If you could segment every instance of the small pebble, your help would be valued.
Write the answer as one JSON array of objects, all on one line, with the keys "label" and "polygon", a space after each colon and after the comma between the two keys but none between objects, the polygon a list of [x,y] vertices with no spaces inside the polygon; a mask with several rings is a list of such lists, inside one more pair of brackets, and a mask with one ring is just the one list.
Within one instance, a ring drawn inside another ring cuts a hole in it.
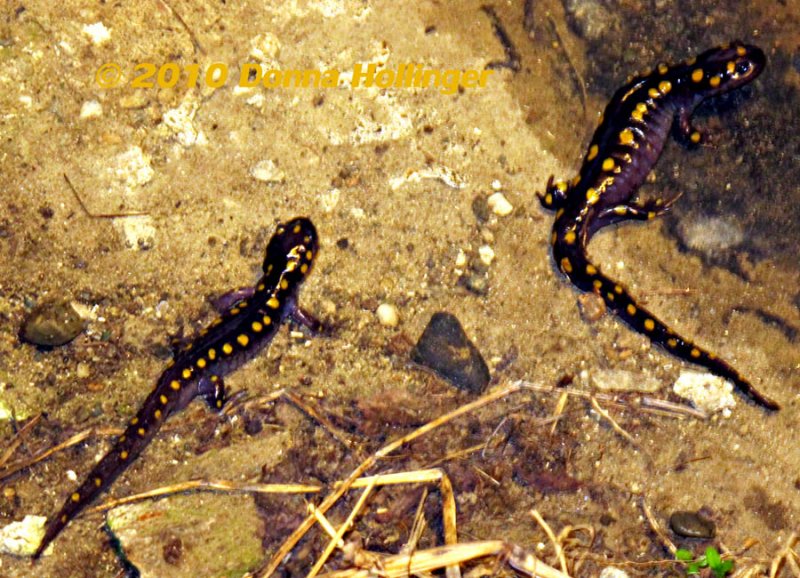
[{"label": "small pebble", "polygon": [[479,255],[482,262],[487,266],[491,265],[495,257],[495,253],[491,247],[487,245],[479,247]]},{"label": "small pebble", "polygon": [[44,347],[53,347],[63,345],[71,341],[83,331],[84,323],[69,301],[63,300],[45,302],[31,311],[24,323],[19,336],[27,342]]},{"label": "small pebble", "polygon": [[411,353],[411,357],[414,362],[429,368],[458,388],[474,394],[482,393],[490,381],[489,369],[479,351],[466,335],[458,319],[452,314],[445,312],[437,312],[431,318],[423,333]]},{"label": "small pebble", "polygon": [[682,511],[676,511],[670,517],[669,523],[670,527],[675,534],[683,537],[703,539],[710,539],[715,537],[716,533],[716,528],[714,522],[706,518],[698,512]]},{"label": "small pebble", "polygon": [[513,206],[501,192],[497,192],[488,197],[488,205],[495,214],[499,216],[506,216],[513,211]]},{"label": "small pebble", "polygon": [[713,413],[735,407],[736,403],[733,393],[733,385],[728,381],[716,375],[688,370],[683,370],[673,385],[673,391],[678,395],[691,401],[695,407],[709,413]]},{"label": "small pebble", "polygon": [[489,293],[489,281],[485,273],[481,272],[471,271],[463,276],[460,281],[469,291],[477,295],[483,296]]},{"label": "small pebble", "polygon": [[395,306],[385,303],[383,303],[377,307],[376,314],[378,321],[383,325],[389,327],[397,327],[399,323],[399,313]]},{"label": "small pebble", "polygon": [[88,364],[81,362],[77,364],[76,372],[76,376],[81,379],[86,378],[90,375],[90,369]]},{"label": "small pebble", "polygon": [[286,178],[284,171],[279,168],[274,161],[270,159],[266,159],[258,162],[250,171],[250,175],[256,180],[271,184],[276,184],[283,183]]},{"label": "small pebble", "polygon": [[629,578],[629,575],[623,570],[614,567],[608,566],[603,569],[600,574],[598,578]]}]

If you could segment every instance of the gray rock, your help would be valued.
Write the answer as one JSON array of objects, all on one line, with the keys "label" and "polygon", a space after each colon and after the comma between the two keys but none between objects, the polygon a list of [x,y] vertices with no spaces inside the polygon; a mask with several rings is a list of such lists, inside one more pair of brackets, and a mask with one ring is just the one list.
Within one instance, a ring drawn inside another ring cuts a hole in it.
[{"label": "gray rock", "polygon": [[709,539],[713,538],[716,534],[716,527],[713,521],[706,518],[698,512],[680,511],[676,511],[670,517],[669,523],[670,527],[674,533],[680,536],[692,538]]},{"label": "gray rock", "polygon": [[437,312],[432,317],[419,340],[411,352],[411,357],[413,361],[432,370],[461,389],[476,394],[483,392],[490,380],[489,370],[479,351],[467,337],[458,319],[448,312]]}]

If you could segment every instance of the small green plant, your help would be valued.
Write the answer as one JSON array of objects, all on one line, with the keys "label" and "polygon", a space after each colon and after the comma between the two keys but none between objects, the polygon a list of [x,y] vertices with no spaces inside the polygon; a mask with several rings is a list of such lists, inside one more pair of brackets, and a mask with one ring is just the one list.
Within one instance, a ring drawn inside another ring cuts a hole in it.
[{"label": "small green plant", "polygon": [[705,555],[695,559],[692,552],[684,549],[680,549],[675,552],[676,559],[686,564],[687,576],[699,574],[701,568],[709,567],[716,578],[725,578],[732,570],[735,563],[731,560],[722,560],[718,551],[713,547],[708,547],[705,552]]}]

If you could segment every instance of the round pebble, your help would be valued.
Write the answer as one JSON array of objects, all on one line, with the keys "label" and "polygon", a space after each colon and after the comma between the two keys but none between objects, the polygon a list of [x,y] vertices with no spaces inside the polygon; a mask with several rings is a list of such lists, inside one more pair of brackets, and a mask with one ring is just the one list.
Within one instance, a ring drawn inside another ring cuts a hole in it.
[{"label": "round pebble", "polygon": [[20,334],[21,338],[30,343],[44,347],[53,347],[63,345],[71,341],[83,331],[84,327],[83,321],[69,301],[63,300],[43,303],[32,310],[23,325]]},{"label": "round pebble", "polygon": [[494,213],[499,216],[506,216],[513,211],[513,206],[500,191],[489,196],[488,201],[487,200],[489,206]]},{"label": "round pebble", "polygon": [[376,313],[378,320],[382,325],[389,327],[397,327],[399,323],[399,313],[396,307],[390,304],[384,303],[377,307]]},{"label": "round pebble", "polygon": [[491,265],[491,264],[495,257],[495,253],[491,247],[487,245],[479,247],[479,255],[482,262],[487,266]]},{"label": "round pebble", "polygon": [[682,511],[676,511],[670,517],[669,523],[670,527],[674,533],[680,536],[692,538],[706,539],[710,539],[714,537],[716,533],[716,528],[714,522],[706,518],[698,512]]}]

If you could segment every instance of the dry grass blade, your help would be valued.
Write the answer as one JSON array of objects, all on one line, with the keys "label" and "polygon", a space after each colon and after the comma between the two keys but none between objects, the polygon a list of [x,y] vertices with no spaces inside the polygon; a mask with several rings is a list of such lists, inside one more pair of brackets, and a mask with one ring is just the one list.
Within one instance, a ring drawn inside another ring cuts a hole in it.
[{"label": "dry grass blade", "polygon": [[549,525],[536,510],[531,510],[530,514],[543,529],[552,543],[562,571],[564,574],[568,574],[566,559],[561,545]]},{"label": "dry grass blade", "polygon": [[0,468],[2,468],[8,461],[21,444],[27,434],[41,419],[41,413],[31,419],[17,432],[9,445],[0,457]]},{"label": "dry grass blade", "polygon": [[668,549],[674,557],[677,548],[662,529],[660,525],[654,516],[645,498],[643,496],[641,502],[644,514],[651,528],[659,538],[664,546]]},{"label": "dry grass blade", "polygon": [[356,449],[356,444],[330,422],[330,420],[319,412],[316,408],[295,394],[289,391],[284,391],[284,398],[293,404],[310,417],[320,423],[328,433],[348,450]]},{"label": "dry grass blade", "polygon": [[134,502],[192,491],[205,491],[231,493],[288,494],[309,493],[316,493],[322,489],[318,486],[298,484],[276,484],[244,483],[222,480],[194,480],[176,484],[170,485],[118,499],[105,502],[85,511],[89,513],[104,512],[119,506]]},{"label": "dry grass blade", "polygon": [[591,405],[598,414],[609,422],[614,430],[632,444],[635,448],[640,449],[639,445],[627,431],[623,429],[609,413],[600,406],[595,396],[590,396]]},{"label": "dry grass blade", "polygon": [[362,509],[375,486],[375,480],[373,479],[372,483],[366,486],[359,499],[346,520],[334,534],[320,557],[307,575],[307,578],[312,578],[317,575],[333,551],[338,546],[343,545],[343,536],[351,527],[356,517]]},{"label": "dry grass blade", "polygon": [[770,578],[776,578],[780,573],[786,563],[791,567],[792,571],[796,577],[800,576],[800,557],[794,549],[800,541],[800,539],[796,533],[792,533],[784,547],[772,561],[770,565]]},{"label": "dry grass blade", "polygon": [[0,474],[0,481],[1,481],[20,471],[47,459],[54,454],[65,449],[81,443],[95,433],[96,429],[90,428],[72,436],[67,440],[40,453],[30,458],[18,461],[8,465]]}]

